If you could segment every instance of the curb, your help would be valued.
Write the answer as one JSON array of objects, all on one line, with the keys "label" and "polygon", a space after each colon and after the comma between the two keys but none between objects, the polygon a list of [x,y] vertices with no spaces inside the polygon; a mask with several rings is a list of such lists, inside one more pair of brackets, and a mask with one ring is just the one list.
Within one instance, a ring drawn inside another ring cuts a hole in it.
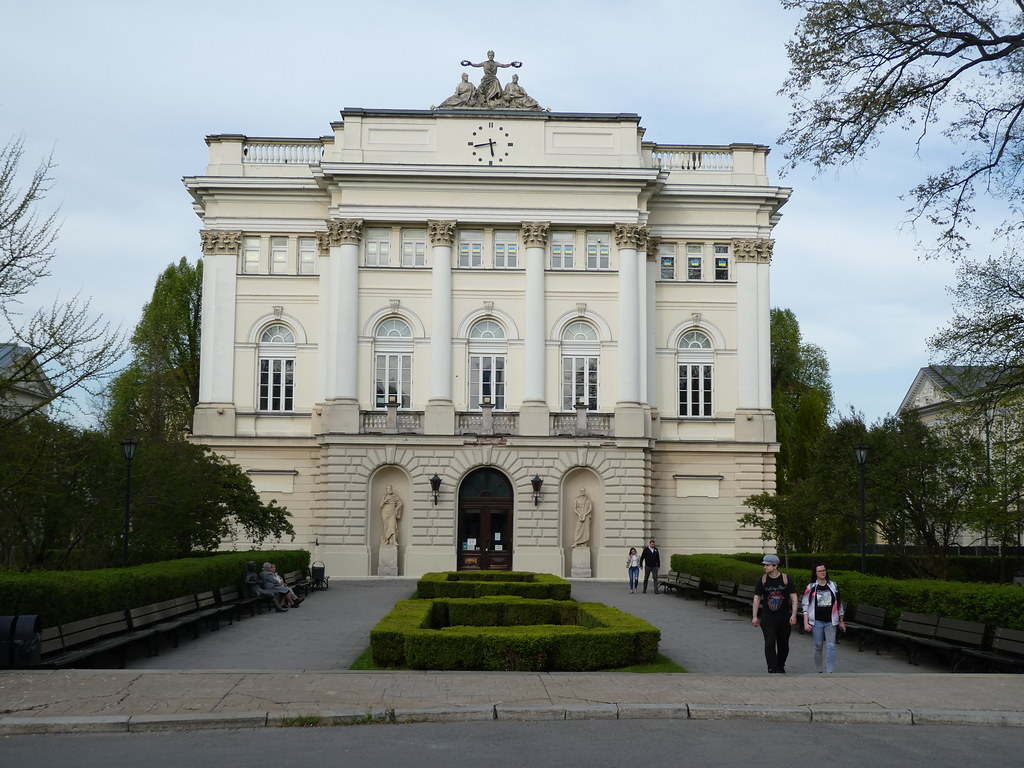
[{"label": "curb", "polygon": [[314,712],[259,712],[40,717],[0,716],[0,736],[50,734],[178,731],[273,727],[329,727],[378,724],[401,724],[431,722],[506,721],[543,721],[615,719],[703,720],[748,719],[775,722],[819,722],[853,724],[931,725],[960,725],[1024,727],[1024,711],[917,710],[862,707],[764,707],[755,705],[673,704],[622,703],[554,707],[548,706],[504,705],[442,708],[367,710],[326,710]]}]

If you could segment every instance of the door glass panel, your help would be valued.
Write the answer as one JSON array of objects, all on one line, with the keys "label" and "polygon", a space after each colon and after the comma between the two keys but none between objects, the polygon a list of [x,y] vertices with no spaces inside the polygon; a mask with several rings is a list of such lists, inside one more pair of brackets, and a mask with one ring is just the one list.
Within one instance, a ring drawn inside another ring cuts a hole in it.
[{"label": "door glass panel", "polygon": [[481,541],[481,510],[477,508],[463,508],[460,523],[459,549],[464,552],[480,550],[487,543]]},{"label": "door glass panel", "polygon": [[508,515],[507,511],[503,510],[492,509],[490,516],[490,549],[497,551],[504,551],[510,548],[510,542],[508,538]]}]

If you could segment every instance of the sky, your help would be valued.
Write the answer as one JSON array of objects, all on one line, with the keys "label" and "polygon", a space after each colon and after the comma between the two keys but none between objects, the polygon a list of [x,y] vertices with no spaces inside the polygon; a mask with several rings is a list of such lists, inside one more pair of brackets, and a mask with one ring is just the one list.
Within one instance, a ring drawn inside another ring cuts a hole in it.
[{"label": "sky", "polygon": [[784,155],[776,140],[787,126],[789,102],[777,93],[789,69],[784,47],[799,19],[772,0],[550,0],[466,5],[445,0],[398,0],[313,2],[97,0],[3,0],[1,17],[7,32],[0,53],[0,144],[21,136],[25,143],[25,172],[51,153],[57,166],[44,211],[58,206],[62,227],[51,274],[27,299],[24,310],[81,293],[103,317],[131,333],[161,271],[183,258],[198,260],[200,224],[181,179],[205,171],[207,135],[233,133],[256,137],[320,137],[345,107],[425,109],[451,95],[463,71],[460,60],[481,61],[492,48],[498,61],[521,60],[520,84],[543,105],[562,112],[639,113],[646,140],[671,144],[725,145],[746,142],[770,145],[769,172],[772,183],[794,188],[777,227],[771,274],[772,306],[794,311],[805,341],[823,347],[829,360],[837,412],[857,410],[871,423],[897,410],[920,368],[930,363],[926,340],[950,319],[953,268],[948,262],[921,259],[901,196],[934,167],[916,152],[912,135],[896,131],[857,164],[816,176],[806,167],[780,175]]}]

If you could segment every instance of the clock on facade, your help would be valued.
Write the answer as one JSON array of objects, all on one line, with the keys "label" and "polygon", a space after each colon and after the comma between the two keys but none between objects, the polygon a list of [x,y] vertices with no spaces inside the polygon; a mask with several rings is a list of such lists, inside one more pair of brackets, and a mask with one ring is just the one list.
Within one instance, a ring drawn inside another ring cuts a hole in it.
[{"label": "clock on facade", "polygon": [[497,125],[493,122],[479,125],[472,133],[468,143],[473,157],[480,163],[491,165],[503,163],[508,161],[513,145],[510,135],[501,125]]}]

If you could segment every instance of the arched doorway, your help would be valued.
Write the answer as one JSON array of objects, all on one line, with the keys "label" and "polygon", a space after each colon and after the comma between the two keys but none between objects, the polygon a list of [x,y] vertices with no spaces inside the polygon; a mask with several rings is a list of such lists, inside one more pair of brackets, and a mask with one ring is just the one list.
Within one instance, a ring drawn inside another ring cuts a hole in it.
[{"label": "arched doorway", "polygon": [[513,492],[511,483],[504,474],[494,468],[481,468],[469,474],[462,483],[459,491],[457,557],[457,570],[512,570]]}]

